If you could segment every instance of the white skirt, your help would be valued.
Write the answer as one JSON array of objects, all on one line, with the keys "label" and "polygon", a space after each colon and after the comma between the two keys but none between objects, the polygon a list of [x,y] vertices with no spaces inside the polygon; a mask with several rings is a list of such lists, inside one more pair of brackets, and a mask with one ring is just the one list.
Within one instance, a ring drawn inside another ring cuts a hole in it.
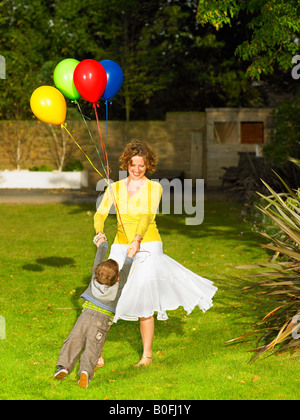
[{"label": "white skirt", "polygon": [[[141,243],[141,252],[137,253],[134,259],[127,281],[117,305],[114,323],[121,319],[131,321],[135,321],[142,317],[146,318],[152,316],[156,311],[158,320],[164,320],[168,319],[166,310],[174,310],[181,305],[188,314],[197,306],[204,312],[210,308],[213,304],[212,299],[217,290],[211,281],[194,273],[163,253],[162,243],[161,241]],[[127,252],[128,245],[112,244],[109,258],[116,260],[121,268],[124,262]]]}]

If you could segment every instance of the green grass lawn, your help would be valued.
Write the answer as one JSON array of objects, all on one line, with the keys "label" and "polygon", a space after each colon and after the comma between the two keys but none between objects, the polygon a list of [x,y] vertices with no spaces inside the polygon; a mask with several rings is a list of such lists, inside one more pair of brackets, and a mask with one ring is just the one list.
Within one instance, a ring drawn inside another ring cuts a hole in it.
[{"label": "green grass lawn", "polygon": [[[254,365],[248,365],[251,355],[247,351],[254,347],[254,341],[227,346],[226,341],[251,330],[251,325],[264,316],[268,302],[251,301],[251,295],[240,295],[240,289],[249,282],[244,271],[233,269],[237,264],[246,264],[265,260],[268,252],[259,247],[260,237],[239,219],[241,206],[227,202],[205,203],[205,218],[201,226],[185,226],[183,216],[157,215],[157,221],[164,244],[165,253],[195,272],[214,281],[219,289],[214,299],[214,306],[205,315],[197,308],[187,317],[181,308],[169,313],[169,321],[156,321],[153,364],[146,368],[135,368],[134,364],[140,359],[142,349],[138,323],[120,321],[111,328],[104,350],[106,366],[98,369],[88,389],[84,390],[77,386],[77,367],[64,381],[56,381],[53,376],[60,347],[72,328],[81,310],[80,295],[89,282],[95,250],[92,240],[94,205],[0,205],[0,315],[6,320],[6,339],[0,339],[0,399],[86,399],[131,400],[270,399],[300,399],[300,375],[299,362],[283,355],[259,359]],[[114,216],[110,216],[107,222],[108,240],[112,243],[115,230]]]}]

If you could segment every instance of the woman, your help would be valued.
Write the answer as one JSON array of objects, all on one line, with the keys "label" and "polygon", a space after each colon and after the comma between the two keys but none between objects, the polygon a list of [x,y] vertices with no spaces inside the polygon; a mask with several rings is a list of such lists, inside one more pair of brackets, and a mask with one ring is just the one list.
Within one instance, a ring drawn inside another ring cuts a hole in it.
[{"label": "woman", "polygon": [[[129,243],[133,245],[138,250],[127,282],[117,306],[115,317],[115,323],[118,319],[131,320],[140,320],[140,330],[143,343],[143,356],[136,366],[149,365],[152,361],[152,345],[154,333],[154,312],[157,312],[157,320],[168,320],[166,311],[175,309],[181,305],[189,314],[197,305],[204,312],[212,306],[212,298],[217,289],[212,282],[197,275],[184,267],[163,253],[162,241],[156,225],[155,218],[162,193],[162,187],[158,182],[150,181],[145,174],[155,172],[157,159],[150,147],[138,140],[132,140],[126,147],[120,158],[121,168],[128,171],[128,177],[109,186],[106,191],[94,217],[94,226],[97,234],[96,239],[104,233],[104,222],[113,203],[116,207],[117,221],[117,233],[111,249],[109,258],[115,259],[120,265],[124,261]],[[99,365],[104,364],[102,359]]]}]

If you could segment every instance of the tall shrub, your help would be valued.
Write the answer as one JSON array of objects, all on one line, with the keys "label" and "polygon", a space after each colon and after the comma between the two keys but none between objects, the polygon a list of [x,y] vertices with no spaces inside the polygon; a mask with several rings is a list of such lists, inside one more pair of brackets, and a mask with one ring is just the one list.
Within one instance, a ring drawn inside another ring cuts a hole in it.
[{"label": "tall shrub", "polygon": [[[255,354],[250,362],[254,362],[262,354],[270,351],[274,353],[290,351],[292,357],[300,357],[300,230],[300,189],[294,191],[281,179],[286,189],[285,193],[278,194],[267,184],[263,182],[270,193],[268,196],[258,193],[267,204],[258,208],[273,222],[277,228],[275,233],[262,232],[263,236],[267,238],[270,242],[261,246],[269,249],[275,252],[274,261],[246,266],[240,266],[236,268],[263,268],[268,270],[255,275],[262,279],[244,288],[243,293],[257,287],[257,297],[273,300],[273,309],[265,315],[252,332],[228,341],[231,342],[242,339],[253,334],[260,334],[257,347],[252,350]],[[279,256],[283,257],[277,262]]]}]

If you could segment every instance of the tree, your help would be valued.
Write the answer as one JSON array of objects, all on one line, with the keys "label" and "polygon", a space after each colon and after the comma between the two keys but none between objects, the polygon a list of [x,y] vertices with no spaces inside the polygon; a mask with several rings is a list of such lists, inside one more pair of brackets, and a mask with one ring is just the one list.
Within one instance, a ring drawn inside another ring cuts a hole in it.
[{"label": "tree", "polygon": [[0,128],[1,138],[2,143],[6,146],[3,149],[5,154],[9,159],[9,160],[13,165],[15,169],[20,170],[27,161],[30,156],[31,151],[33,147],[32,137],[36,136],[36,127],[29,126],[27,122],[19,121],[11,122],[5,124],[1,124]]},{"label": "tree", "polygon": [[232,25],[233,20],[239,20],[242,13],[246,13],[250,18],[247,27],[251,32],[249,38],[238,45],[235,52],[238,57],[249,63],[247,69],[247,75],[253,79],[260,79],[261,74],[272,74],[277,67],[287,71],[292,67],[292,58],[299,49],[300,15],[300,4],[299,0],[291,0],[287,2],[284,0],[252,0],[248,1],[232,0],[199,0],[197,15],[197,21],[203,25],[210,24],[214,26],[217,31],[225,25]]},{"label": "tree", "polygon": [[[32,119],[29,100],[33,90],[41,84],[53,85],[53,72],[57,64],[65,58],[75,58],[80,61],[87,58],[98,60],[110,59],[120,63],[124,73],[124,83],[118,95],[114,98],[109,117],[113,119],[124,119],[124,108],[126,119],[164,118],[166,111],[202,110],[212,106],[259,106],[265,104],[263,89],[253,86],[253,81],[244,75],[247,69],[255,76],[264,70],[251,64],[250,55],[259,47],[252,43],[252,36],[263,27],[258,19],[268,16],[268,9],[259,10],[262,1],[256,0],[238,2],[231,0],[219,1],[177,0],[168,1],[162,0],[71,0],[51,1],[41,0],[5,0],[0,3],[0,23],[1,54],[6,58],[6,80],[1,80],[0,107],[0,118]],[[235,59],[234,52],[240,53],[239,47],[247,42],[252,44],[241,56],[245,61]],[[94,118],[92,105],[83,101],[82,108],[85,115]],[[68,111],[77,108],[67,99]],[[274,55],[273,64],[282,56],[281,52]],[[279,16],[281,8],[275,4],[273,8]],[[207,25],[210,19],[220,31],[216,31],[211,25]],[[220,3],[219,16],[214,13]],[[281,32],[277,33],[277,39],[281,38],[283,27]],[[272,31],[266,41],[274,35]],[[232,26],[230,31],[226,22]],[[198,23],[196,20],[198,6]],[[274,0],[267,3],[273,5]]]},{"label": "tree", "polygon": [[300,125],[299,121],[300,105],[300,92],[298,90],[294,98],[283,101],[274,109],[272,117],[274,126],[272,131],[270,140],[264,148],[264,155],[270,159],[275,164],[279,166],[286,165],[289,158],[293,158],[300,159]]},{"label": "tree", "polygon": [[6,63],[6,76],[5,80],[1,80],[0,111],[0,117],[10,119],[21,119],[30,117],[29,99],[32,92],[37,85],[37,77],[46,52],[50,47],[50,40],[46,38],[50,29],[48,24],[50,17],[50,10],[46,1],[34,0],[28,2],[19,0],[9,1],[4,0],[0,5],[0,18],[1,24],[0,28],[1,50],[1,54],[5,57]]},{"label": "tree", "polygon": [[124,73],[124,81],[122,89],[120,93],[124,103],[127,122],[130,118],[130,113],[137,102],[142,101],[147,102],[156,92],[165,88],[168,80],[166,73],[161,71],[164,61],[159,46],[152,46],[151,39],[156,15],[160,2],[156,1],[149,2],[137,0],[102,0],[101,7],[106,14],[106,18],[101,27],[102,34],[106,48],[106,55],[114,58],[120,65]]}]

